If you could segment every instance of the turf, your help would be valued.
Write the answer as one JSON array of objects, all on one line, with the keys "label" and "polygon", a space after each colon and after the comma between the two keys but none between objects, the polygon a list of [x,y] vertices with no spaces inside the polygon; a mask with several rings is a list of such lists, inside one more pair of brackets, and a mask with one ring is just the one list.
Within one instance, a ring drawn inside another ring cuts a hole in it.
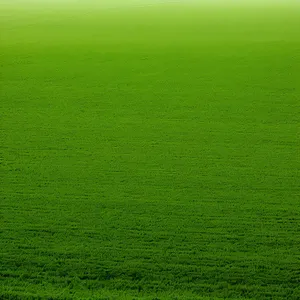
[{"label": "turf", "polygon": [[84,5],[67,2],[63,4],[3,1],[0,5],[1,49],[1,247],[1,299],[286,299],[300,299],[300,252],[299,158],[300,42],[300,7],[296,4],[201,4],[157,4],[135,1],[135,5],[98,5],[94,1]]}]

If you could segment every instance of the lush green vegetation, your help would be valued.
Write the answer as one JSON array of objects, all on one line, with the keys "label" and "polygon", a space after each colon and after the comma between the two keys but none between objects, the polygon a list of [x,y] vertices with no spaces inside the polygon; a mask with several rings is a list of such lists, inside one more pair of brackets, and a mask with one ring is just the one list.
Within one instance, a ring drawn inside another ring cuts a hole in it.
[{"label": "lush green vegetation", "polygon": [[1,40],[1,255],[1,299],[242,299],[300,299],[300,276],[299,135],[300,61],[300,8],[295,5],[238,6],[212,5],[146,5],[142,7],[80,5],[15,5],[8,2],[0,4]]}]

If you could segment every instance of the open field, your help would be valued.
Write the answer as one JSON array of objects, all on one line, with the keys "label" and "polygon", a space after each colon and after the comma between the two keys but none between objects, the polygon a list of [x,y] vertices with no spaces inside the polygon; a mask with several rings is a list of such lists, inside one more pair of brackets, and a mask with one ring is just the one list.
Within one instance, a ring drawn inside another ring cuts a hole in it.
[{"label": "open field", "polygon": [[59,4],[39,4],[29,1],[0,1],[1,58],[0,89],[1,194],[0,299],[286,299],[295,300],[300,298],[299,112],[300,94],[300,6],[295,4],[242,5],[175,3],[155,4],[132,0],[130,5],[101,5],[91,1],[84,5],[70,1]]}]

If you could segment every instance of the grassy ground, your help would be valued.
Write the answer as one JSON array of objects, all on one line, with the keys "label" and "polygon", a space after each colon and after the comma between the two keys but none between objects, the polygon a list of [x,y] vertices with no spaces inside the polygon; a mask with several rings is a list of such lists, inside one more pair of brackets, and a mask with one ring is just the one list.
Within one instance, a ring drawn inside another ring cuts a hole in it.
[{"label": "grassy ground", "polygon": [[300,276],[299,135],[300,63],[300,7],[295,5],[184,5],[179,4],[134,6],[76,5],[66,2],[62,5],[15,4],[4,0],[0,5],[1,47],[1,175],[1,281],[0,294],[2,299],[242,299],[300,299]]}]

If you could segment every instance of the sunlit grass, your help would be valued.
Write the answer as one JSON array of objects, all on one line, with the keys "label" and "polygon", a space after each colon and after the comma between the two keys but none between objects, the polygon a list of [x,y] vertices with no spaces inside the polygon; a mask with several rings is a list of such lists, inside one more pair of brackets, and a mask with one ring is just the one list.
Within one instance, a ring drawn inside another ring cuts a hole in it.
[{"label": "sunlit grass", "polygon": [[211,5],[155,4],[137,1],[122,5],[91,2],[85,5],[69,1],[59,4],[19,2],[0,3],[1,49],[1,148],[3,180],[1,190],[1,227],[3,232],[1,249],[2,298],[15,299],[37,298],[72,299],[199,299],[211,298],[298,299],[300,294],[298,283],[299,243],[299,126],[300,12],[297,5]]}]

